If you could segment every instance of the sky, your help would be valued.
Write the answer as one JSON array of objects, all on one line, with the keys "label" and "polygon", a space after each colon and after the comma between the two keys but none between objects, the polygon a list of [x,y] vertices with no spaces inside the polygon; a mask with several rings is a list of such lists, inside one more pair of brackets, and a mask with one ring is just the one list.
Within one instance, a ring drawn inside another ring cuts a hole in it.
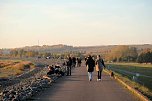
[{"label": "sky", "polygon": [[12,48],[37,45],[43,46],[41,45],[50,45],[63,44],[75,46],[84,46],[107,45],[117,45],[140,44],[152,44],[152,0],[0,0],[0,48]]}]

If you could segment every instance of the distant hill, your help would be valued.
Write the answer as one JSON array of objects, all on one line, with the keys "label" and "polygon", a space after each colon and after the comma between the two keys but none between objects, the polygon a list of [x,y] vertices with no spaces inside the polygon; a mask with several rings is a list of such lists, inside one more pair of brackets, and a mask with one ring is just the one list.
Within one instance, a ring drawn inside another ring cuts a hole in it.
[{"label": "distant hill", "polygon": [[[118,45],[107,45],[103,46],[105,45],[101,46],[83,46],[77,47],[71,46],[60,44],[59,45],[55,45],[49,46],[50,45],[36,46],[27,46],[23,48],[25,50],[30,51],[28,50],[33,51],[45,52],[60,53],[64,52],[77,51],[89,53],[92,52],[94,53],[95,52],[99,52],[108,51],[117,46],[120,46]],[[136,47],[138,51],[139,50],[140,50],[148,48],[152,49],[152,45],[150,44],[145,44],[141,45],[127,45],[131,47]]]},{"label": "distant hill", "polygon": [[73,48],[75,47],[66,45],[58,44],[60,45],[56,45],[48,46],[50,45],[36,46],[28,46],[21,48],[27,51],[33,51],[46,52],[57,53],[69,51],[73,51]]},{"label": "distant hill", "polygon": [[[18,50],[22,49],[28,51],[35,51],[44,52],[57,53],[61,53],[75,51],[83,52],[88,53],[93,53],[104,52],[109,51],[115,47],[120,45],[107,45],[103,46],[105,45],[101,46],[83,46],[77,47],[71,46],[60,44],[56,45],[48,46],[50,45],[36,46],[28,46],[21,48],[14,48]],[[141,45],[127,45],[131,47],[136,47],[138,51],[142,50],[143,49],[149,48],[152,49],[152,44],[145,44]],[[8,51],[12,50],[10,49],[2,49],[1,48],[0,53],[8,53]]]},{"label": "distant hill", "polygon": [[139,50],[148,48],[152,49],[152,44],[144,44],[142,45],[128,45],[131,47],[136,47],[138,51]]},{"label": "distant hill", "polygon": [[77,47],[65,45],[59,44],[60,45],[56,45],[48,46],[50,45],[36,46],[27,46],[19,49],[23,49],[27,51],[32,51],[47,52],[57,53],[60,52],[58,53],[67,52],[74,51],[85,52],[89,53],[90,52],[100,52],[104,50],[111,50],[114,46],[115,48],[115,45],[103,46],[85,46]]}]

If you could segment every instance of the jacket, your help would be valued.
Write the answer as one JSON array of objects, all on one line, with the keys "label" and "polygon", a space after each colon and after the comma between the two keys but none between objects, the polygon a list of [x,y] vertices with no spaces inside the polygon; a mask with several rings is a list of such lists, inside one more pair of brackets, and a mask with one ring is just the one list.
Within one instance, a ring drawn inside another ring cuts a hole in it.
[{"label": "jacket", "polygon": [[105,67],[105,65],[103,59],[97,59],[95,65],[96,63],[96,71],[102,71],[103,67]]},{"label": "jacket", "polygon": [[86,60],[86,64],[88,72],[93,72],[94,70],[95,65],[95,61],[91,58],[89,58]]}]

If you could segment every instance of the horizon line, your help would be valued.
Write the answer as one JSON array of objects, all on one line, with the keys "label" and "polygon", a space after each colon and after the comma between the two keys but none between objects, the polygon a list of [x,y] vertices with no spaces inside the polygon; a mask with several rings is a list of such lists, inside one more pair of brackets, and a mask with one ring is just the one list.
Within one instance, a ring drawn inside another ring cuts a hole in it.
[{"label": "horizon line", "polygon": [[100,45],[78,45],[80,46],[73,45],[63,44],[59,44],[47,45],[48,44],[40,45],[30,45],[32,46],[28,45],[19,47],[14,47],[4,48],[0,48],[1,49],[10,49],[23,48],[27,47],[40,46],[38,47],[47,46],[53,46],[62,45],[76,47],[90,47],[103,46],[111,46],[124,45],[152,45],[151,43],[145,43],[141,44],[114,44]]}]

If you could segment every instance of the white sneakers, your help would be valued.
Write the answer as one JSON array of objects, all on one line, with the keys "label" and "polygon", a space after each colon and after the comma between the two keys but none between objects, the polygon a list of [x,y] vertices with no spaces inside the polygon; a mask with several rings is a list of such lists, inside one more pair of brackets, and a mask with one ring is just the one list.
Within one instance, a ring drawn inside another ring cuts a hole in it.
[{"label": "white sneakers", "polygon": [[[97,81],[101,81],[101,79],[97,79]],[[89,79],[89,81],[92,81],[92,79]]]},{"label": "white sneakers", "polygon": [[101,79],[97,79],[97,81],[101,81]]}]

